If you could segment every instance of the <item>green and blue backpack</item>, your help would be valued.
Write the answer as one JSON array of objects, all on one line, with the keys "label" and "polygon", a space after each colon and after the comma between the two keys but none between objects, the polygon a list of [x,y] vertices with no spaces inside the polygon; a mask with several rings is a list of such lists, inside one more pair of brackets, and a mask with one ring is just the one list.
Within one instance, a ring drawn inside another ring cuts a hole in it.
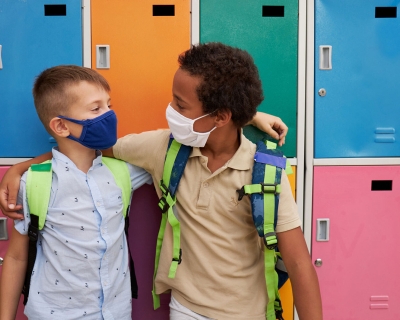
[{"label": "green and blue backpack", "polygon": [[[238,201],[245,196],[250,196],[253,220],[259,236],[263,238],[265,246],[264,254],[265,278],[269,301],[266,308],[266,320],[283,320],[282,315],[283,311],[278,289],[286,282],[288,276],[278,249],[278,243],[275,231],[278,217],[279,195],[281,191],[281,178],[282,170],[286,169],[288,173],[292,173],[290,164],[280,151],[276,149],[276,144],[267,140],[256,142],[257,148],[254,157],[254,162],[252,177],[252,184],[243,186],[238,192]],[[157,240],[154,274],[154,280],[157,273],[163,239],[167,222],[171,225],[173,234],[173,257],[169,271],[168,278],[174,278],[179,264],[182,262],[182,250],[180,246],[180,225],[175,213],[176,193],[192,148],[179,143],[171,136],[169,141],[160,188],[162,192],[162,196],[159,202],[159,206],[162,212],[162,218]],[[160,305],[160,300],[155,291],[155,285],[153,279],[153,305],[156,310]]]}]

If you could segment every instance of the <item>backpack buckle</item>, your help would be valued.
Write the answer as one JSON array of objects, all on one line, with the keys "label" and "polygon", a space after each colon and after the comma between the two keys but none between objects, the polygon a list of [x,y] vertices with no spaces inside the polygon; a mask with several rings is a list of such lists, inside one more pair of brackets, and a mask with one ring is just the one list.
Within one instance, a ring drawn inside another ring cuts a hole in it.
[{"label": "backpack buckle", "polygon": [[164,213],[168,211],[169,207],[169,205],[166,200],[164,196],[159,200],[159,201],[158,205],[161,210],[162,213]]},{"label": "backpack buckle", "polygon": [[275,232],[269,232],[264,235],[264,243],[268,250],[273,250],[277,248],[277,243],[278,243],[277,239],[276,234]]},{"label": "backpack buckle", "polygon": [[179,257],[178,259],[174,258],[172,259],[173,263],[174,261],[179,263],[178,264],[178,265],[181,264],[182,260],[182,249],[180,249],[179,252]]},{"label": "backpack buckle", "polygon": [[273,183],[272,184],[268,183],[264,183],[262,182],[260,183],[261,187],[261,191],[260,194],[268,193],[272,193],[276,194],[280,193],[280,190],[278,190],[278,185]]},{"label": "backpack buckle", "polygon": [[170,190],[164,183],[162,179],[160,182],[160,188],[162,192],[162,196],[159,201],[158,205],[162,212],[163,213],[167,212],[170,206],[168,203],[167,198],[170,193]]},{"label": "backpack buckle", "polygon": [[30,223],[28,230],[28,236],[30,241],[37,242],[39,233],[39,229],[31,224]]},{"label": "backpack buckle", "polygon": [[238,201],[242,200],[242,199],[246,194],[244,188],[244,186],[242,186],[242,188],[235,191],[238,192]]}]

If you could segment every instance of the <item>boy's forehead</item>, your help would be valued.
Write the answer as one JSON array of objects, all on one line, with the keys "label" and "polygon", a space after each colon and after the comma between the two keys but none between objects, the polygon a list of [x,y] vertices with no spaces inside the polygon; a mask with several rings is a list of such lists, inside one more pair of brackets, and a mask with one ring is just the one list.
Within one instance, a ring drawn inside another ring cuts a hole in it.
[{"label": "boy's forehead", "polygon": [[203,79],[199,76],[195,76],[184,70],[179,68],[176,72],[174,76],[173,83],[173,91],[177,90],[180,91],[185,94],[194,93],[197,95],[197,91],[196,91],[198,87],[201,83]]}]

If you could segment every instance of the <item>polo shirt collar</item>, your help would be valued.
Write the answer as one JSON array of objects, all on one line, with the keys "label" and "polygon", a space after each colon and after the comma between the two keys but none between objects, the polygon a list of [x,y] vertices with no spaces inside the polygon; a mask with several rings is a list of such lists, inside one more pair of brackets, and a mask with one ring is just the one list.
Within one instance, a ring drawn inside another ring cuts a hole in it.
[{"label": "polo shirt collar", "polygon": [[[254,161],[254,150],[251,148],[252,144],[242,133],[240,137],[240,144],[238,149],[231,159],[227,163],[227,167],[237,170],[249,170],[252,168]],[[196,157],[201,157],[202,155],[200,150],[198,147],[194,147],[189,157],[189,158]]]}]

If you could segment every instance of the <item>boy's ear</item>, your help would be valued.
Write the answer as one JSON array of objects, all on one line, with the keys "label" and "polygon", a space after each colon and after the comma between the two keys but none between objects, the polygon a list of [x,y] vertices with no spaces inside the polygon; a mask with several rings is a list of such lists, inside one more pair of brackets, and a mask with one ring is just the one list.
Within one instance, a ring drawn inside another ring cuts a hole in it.
[{"label": "boy's ear", "polygon": [[226,125],[231,120],[232,114],[230,110],[224,110],[222,111],[217,111],[217,113],[215,121],[215,126],[217,127],[221,127]]},{"label": "boy's ear", "polygon": [[62,137],[66,137],[70,135],[70,131],[68,127],[68,125],[63,119],[56,117],[55,117],[50,120],[49,125],[50,130],[57,136]]}]

